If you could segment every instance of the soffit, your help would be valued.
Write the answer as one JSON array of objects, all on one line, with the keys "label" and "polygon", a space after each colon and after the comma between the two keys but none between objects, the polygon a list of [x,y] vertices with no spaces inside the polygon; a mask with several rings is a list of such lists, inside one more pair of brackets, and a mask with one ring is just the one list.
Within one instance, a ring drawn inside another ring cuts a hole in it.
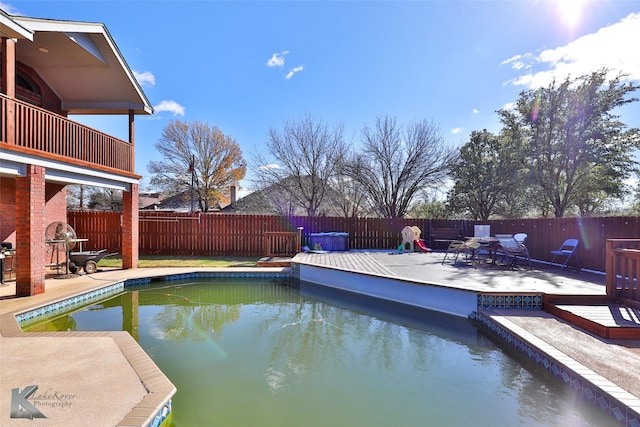
[{"label": "soffit", "polygon": [[16,59],[34,69],[40,76],[62,100],[62,108],[70,114],[127,114],[131,108],[137,114],[152,114],[153,110],[142,90],[109,34],[106,28],[101,24],[65,21],[44,20],[31,18],[13,17],[15,21],[33,32],[33,40],[19,39],[16,45]]}]

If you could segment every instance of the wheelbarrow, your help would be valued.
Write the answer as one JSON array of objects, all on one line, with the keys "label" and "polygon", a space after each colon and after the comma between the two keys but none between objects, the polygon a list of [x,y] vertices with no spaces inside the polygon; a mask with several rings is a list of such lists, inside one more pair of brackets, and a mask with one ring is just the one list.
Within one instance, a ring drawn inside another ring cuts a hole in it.
[{"label": "wheelbarrow", "polygon": [[69,273],[77,273],[80,269],[84,269],[86,274],[91,274],[97,272],[97,264],[102,258],[113,255],[117,253],[107,253],[106,249],[98,251],[69,252]]}]

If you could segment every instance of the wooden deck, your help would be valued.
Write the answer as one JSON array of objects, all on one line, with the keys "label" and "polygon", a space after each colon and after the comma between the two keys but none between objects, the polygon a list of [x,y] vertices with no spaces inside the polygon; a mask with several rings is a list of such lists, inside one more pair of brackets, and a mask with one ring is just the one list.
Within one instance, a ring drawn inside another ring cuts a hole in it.
[{"label": "wooden deck", "polygon": [[613,339],[640,339],[640,309],[616,303],[602,303],[594,301],[593,304],[553,304],[545,305],[545,311],[597,335],[604,338]]},{"label": "wooden deck", "polygon": [[298,262],[315,265],[362,273],[389,276],[396,277],[396,273],[391,269],[378,260],[369,252],[328,252],[326,253],[303,253],[296,255],[295,260]]}]

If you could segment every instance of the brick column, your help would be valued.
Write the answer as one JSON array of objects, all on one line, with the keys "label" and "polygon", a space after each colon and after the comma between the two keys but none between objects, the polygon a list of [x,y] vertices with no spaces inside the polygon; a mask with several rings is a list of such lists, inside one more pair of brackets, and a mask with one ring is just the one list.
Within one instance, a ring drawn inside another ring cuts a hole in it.
[{"label": "brick column", "polygon": [[46,257],[45,232],[45,168],[33,165],[26,165],[26,177],[16,177],[16,259],[16,296],[28,296],[43,293],[45,289],[45,261]]},{"label": "brick column", "polygon": [[138,264],[139,250],[139,235],[138,210],[139,188],[138,184],[132,184],[129,192],[123,192],[122,215],[122,252],[123,268],[128,269],[133,268],[137,268]]}]

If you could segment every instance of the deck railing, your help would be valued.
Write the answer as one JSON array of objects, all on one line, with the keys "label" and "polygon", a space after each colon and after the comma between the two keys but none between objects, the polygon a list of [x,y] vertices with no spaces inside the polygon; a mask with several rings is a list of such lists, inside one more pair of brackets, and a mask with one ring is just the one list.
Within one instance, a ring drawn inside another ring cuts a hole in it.
[{"label": "deck railing", "polygon": [[629,299],[633,301],[640,302],[640,239],[608,239],[606,243],[606,287],[607,295],[611,297]]},{"label": "deck railing", "polygon": [[133,145],[127,142],[113,137],[54,113],[21,101],[8,98],[0,93],[0,143],[5,143],[9,147],[22,147],[25,152],[36,153],[44,157],[59,160],[68,160],[72,163],[96,165],[127,172],[133,172]]},{"label": "deck railing", "polygon": [[264,253],[266,257],[275,257],[282,256],[280,257],[292,256],[299,252],[301,245],[301,236],[300,232],[265,232],[264,237]]}]

